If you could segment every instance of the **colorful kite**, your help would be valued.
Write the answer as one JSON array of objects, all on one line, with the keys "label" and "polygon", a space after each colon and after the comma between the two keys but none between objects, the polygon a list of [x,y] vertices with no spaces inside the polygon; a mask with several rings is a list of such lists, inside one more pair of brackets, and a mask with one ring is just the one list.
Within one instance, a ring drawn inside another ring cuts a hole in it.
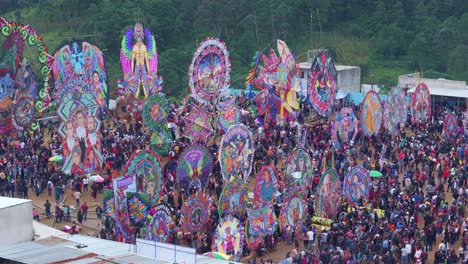
[{"label": "colorful kite", "polygon": [[278,191],[279,184],[277,178],[277,173],[275,167],[270,165],[271,166],[263,166],[257,174],[256,177],[256,182],[254,190],[254,199],[255,203],[259,203],[262,204],[267,203],[271,201],[275,198]]},{"label": "colorful kite", "polygon": [[126,192],[128,207],[129,213],[129,217],[131,221],[134,226],[144,226],[145,221],[147,220],[148,214],[152,205],[151,197],[148,193],[132,192]]},{"label": "colorful kite", "polygon": [[82,42],[80,46],[76,41],[70,45],[66,45],[56,52],[54,56],[54,61],[52,65],[52,69],[54,73],[55,87],[55,93],[54,98],[59,101],[69,93],[73,93],[77,90],[81,92],[84,91],[91,93],[97,102],[101,110],[107,107],[107,101],[108,92],[106,84],[107,80],[102,52],[95,46],[87,42]]},{"label": "colorful kite", "polygon": [[228,215],[220,219],[219,223],[213,235],[213,242],[212,251],[219,252],[225,254],[229,256],[234,256],[234,260],[239,261],[242,255],[244,240],[244,229],[241,222],[236,218],[230,215]]},{"label": "colorful kite", "polygon": [[417,85],[415,90],[413,94],[412,94],[410,106],[411,107],[412,121],[413,123],[422,122],[428,121],[431,117],[431,95],[428,86],[422,82]]},{"label": "colorful kite", "polygon": [[115,219],[115,214],[114,195],[114,191],[109,189],[104,189],[103,192],[103,207],[104,215],[112,218]]},{"label": "colorful kite", "polygon": [[128,175],[113,180],[114,200],[114,212],[116,227],[116,234],[122,234],[124,239],[130,241],[134,240],[134,228],[130,222],[129,209],[127,201],[127,193],[132,192],[136,192],[135,175]]},{"label": "colorful kite", "polygon": [[263,237],[267,235],[272,235],[275,233],[277,220],[271,202],[265,203],[262,207],[260,204],[251,209],[247,210],[249,224],[248,225],[247,233],[252,236],[259,236]]},{"label": "colorful kite", "polygon": [[314,205],[314,209],[315,215],[324,218],[330,219],[334,219],[337,215],[339,204],[341,197],[341,188],[342,184],[339,176],[337,171],[333,168],[329,168],[322,176],[317,186]]},{"label": "colorful kite", "polygon": [[127,162],[126,167],[124,171],[125,175],[135,175],[136,181],[136,188],[137,192],[145,193],[150,195],[152,204],[156,204],[159,200],[162,184],[162,173],[160,157],[152,151],[147,149],[138,151],[131,156]]},{"label": "colorful kite", "polygon": [[225,133],[229,128],[231,126],[240,123],[240,119],[241,115],[239,110],[237,109],[236,104],[236,99],[237,98],[233,97],[224,101],[218,101],[219,110],[218,121],[218,127],[222,129]]},{"label": "colorful kite", "polygon": [[228,89],[230,84],[230,78],[231,64],[229,54],[225,44],[217,38],[207,38],[199,45],[193,56],[192,62],[189,68],[189,86],[193,97],[200,103],[205,104],[216,98]]},{"label": "colorful kite", "polygon": [[352,205],[357,206],[361,200],[368,200],[370,190],[371,186],[371,179],[368,170],[359,165],[351,169],[349,173],[345,175],[343,186],[343,195],[349,204]]},{"label": "colorful kite", "polygon": [[204,190],[208,182],[208,178],[211,172],[213,165],[213,159],[210,153],[206,148],[199,146],[190,146],[181,153],[178,162],[176,173],[176,177],[178,181],[179,185],[179,190],[183,190],[188,194],[190,189],[196,189],[200,191]]},{"label": "colorful kite", "polygon": [[159,204],[151,210],[152,212],[148,217],[148,222],[147,220],[148,225],[146,229],[146,239],[159,242],[166,242],[171,236],[174,231],[174,227],[175,225],[174,220],[172,216],[172,210],[170,206],[166,204]]},{"label": "colorful kite", "polygon": [[391,135],[397,132],[399,128],[398,125],[405,125],[407,118],[407,106],[405,94],[400,87],[394,87],[388,94],[385,101],[384,112],[384,127],[388,130]]},{"label": "colorful kite", "polygon": [[248,188],[247,183],[243,181],[243,179],[236,178],[226,184],[223,190],[220,195],[218,206],[218,212],[220,216],[227,215],[244,215],[245,211],[248,206]]},{"label": "colorful kite", "polygon": [[208,196],[203,192],[198,192],[191,195],[188,200],[186,200],[182,206],[182,218],[181,222],[182,230],[186,233],[191,233],[195,232],[201,234],[205,232],[205,226],[210,217],[209,214],[209,203]]},{"label": "colorful kite", "polygon": [[333,143],[336,149],[340,148],[342,145],[349,144],[353,144],[355,140],[358,133],[358,120],[352,108],[344,107],[336,115],[332,131],[332,137]]},{"label": "colorful kite", "polygon": [[134,29],[128,29],[125,34],[122,40],[121,45],[120,59],[124,75],[124,81],[121,80],[122,88],[126,90],[122,92],[127,95],[132,95],[136,98],[138,98],[140,91],[140,86],[142,86],[145,98],[157,92],[162,90],[162,78],[157,75],[158,67],[158,57],[155,39],[149,29],[143,29],[143,27],[140,23],[136,23]]},{"label": "colorful kite", "polygon": [[337,91],[337,74],[334,60],[328,53],[327,51],[320,51],[315,58],[308,76],[307,89],[309,102],[320,116],[325,117],[329,116],[332,112],[335,104],[335,99]]},{"label": "colorful kite", "polygon": [[453,113],[449,113],[445,115],[443,132],[446,141],[453,141],[458,137],[459,129],[457,118]]},{"label": "colorful kite", "polygon": [[227,132],[223,136],[220,143],[219,152],[219,158],[222,175],[224,179],[228,182],[232,179],[239,177],[245,181],[249,178],[252,169],[254,153],[252,135],[248,128],[239,124],[230,127]]},{"label": "colorful kite", "polygon": [[61,122],[58,129],[59,134],[63,137],[62,144],[62,149],[64,160],[62,171],[69,175],[80,176],[97,171],[101,170],[104,159],[101,153],[102,137],[100,130],[101,121],[98,117],[98,105],[93,94],[89,92],[85,92],[81,93],[78,89],[73,93],[69,93],[63,96],[61,101],[57,110],[57,114]]},{"label": "colorful kite", "polygon": [[[280,56],[278,57],[273,50],[270,50],[269,57],[257,52],[254,65],[247,78],[248,87],[251,91],[253,84],[261,91],[254,99],[258,112],[258,116],[262,116],[264,125],[284,125],[287,120],[295,120],[296,116],[295,110],[299,109],[296,92],[300,91],[300,85],[298,75],[298,69],[295,58],[284,41],[277,40],[277,48]],[[264,65],[259,65],[260,61]]]},{"label": "colorful kite", "polygon": [[[47,48],[42,41],[42,39],[30,25],[23,25],[0,17],[0,35],[6,38],[1,47],[5,51],[0,59],[0,89],[0,113],[2,117],[0,119],[0,132],[9,132],[12,127],[11,112],[8,110],[13,102],[23,97],[31,97],[34,101],[34,107],[38,116],[42,115],[43,111],[48,108],[50,103],[49,90],[49,82],[50,73],[53,57],[47,53]],[[32,48],[34,60],[30,61],[35,65],[31,65],[29,60],[25,58],[25,47]],[[32,131],[39,127],[39,123],[36,121],[31,123],[29,130]],[[38,92],[38,84],[36,80],[38,75],[43,82],[42,89]],[[39,69],[40,74],[35,74],[32,68]],[[16,86],[16,91],[12,89]]]},{"label": "colorful kite", "polygon": [[200,143],[206,143],[208,137],[213,136],[213,129],[211,123],[212,117],[212,113],[211,113],[203,108],[195,105],[191,105],[192,109],[188,115],[184,119],[185,123],[184,134],[192,138],[195,142]]},{"label": "colorful kite", "polygon": [[294,229],[301,227],[303,220],[307,214],[307,203],[296,193],[291,196],[283,205],[281,208],[280,217],[280,222],[283,229],[285,229],[289,226]]},{"label": "colorful kite", "polygon": [[161,124],[166,124],[166,120],[168,113],[168,102],[166,98],[163,94],[153,94],[146,99],[144,104],[143,113],[143,119],[147,127],[151,130],[157,130],[157,126]]},{"label": "colorful kite", "polygon": [[314,171],[309,154],[301,147],[295,147],[289,155],[286,162],[285,181],[287,187],[298,186],[302,185],[311,186],[313,182],[314,175]]},{"label": "colorful kite", "polygon": [[35,103],[32,97],[22,97],[17,101],[13,111],[13,119],[15,126],[17,126],[21,128],[25,128],[29,126],[34,120],[35,116]]},{"label": "colorful kite", "polygon": [[379,95],[374,91],[369,91],[366,95],[362,104],[361,113],[361,124],[364,134],[369,136],[374,135],[378,135],[381,127],[382,123],[383,114],[382,105]]},{"label": "colorful kite", "polygon": [[167,127],[167,123],[159,122],[154,124],[155,129],[151,134],[150,142],[151,148],[154,152],[158,154],[158,155],[165,156],[169,153],[170,149],[171,141],[171,135]]}]

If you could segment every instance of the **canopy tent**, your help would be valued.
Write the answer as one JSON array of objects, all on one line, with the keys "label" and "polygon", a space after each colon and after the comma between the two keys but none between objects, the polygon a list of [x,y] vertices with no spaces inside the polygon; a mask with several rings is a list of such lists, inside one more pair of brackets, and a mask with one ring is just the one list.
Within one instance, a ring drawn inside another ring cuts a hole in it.
[{"label": "canopy tent", "polygon": [[337,93],[335,98],[338,100],[345,98],[348,96],[349,92],[340,90],[339,89],[338,93]]}]

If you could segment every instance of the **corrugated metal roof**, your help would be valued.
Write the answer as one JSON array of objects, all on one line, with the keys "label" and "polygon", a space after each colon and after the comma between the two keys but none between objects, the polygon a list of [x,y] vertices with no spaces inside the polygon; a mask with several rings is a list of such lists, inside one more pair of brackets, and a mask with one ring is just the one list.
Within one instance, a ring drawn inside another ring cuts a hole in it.
[{"label": "corrugated metal roof", "polygon": [[[163,263],[152,259],[136,255],[130,252],[125,253],[131,245],[105,240],[77,235],[70,238],[70,240],[57,237],[53,237],[42,239],[37,241],[27,242],[0,247],[0,257],[6,259],[12,260],[25,263],[32,263],[36,264],[45,263],[71,263],[76,264],[119,263],[123,264],[132,263],[142,264],[151,263]],[[88,246],[80,249],[75,247],[80,244],[84,244]]]}]

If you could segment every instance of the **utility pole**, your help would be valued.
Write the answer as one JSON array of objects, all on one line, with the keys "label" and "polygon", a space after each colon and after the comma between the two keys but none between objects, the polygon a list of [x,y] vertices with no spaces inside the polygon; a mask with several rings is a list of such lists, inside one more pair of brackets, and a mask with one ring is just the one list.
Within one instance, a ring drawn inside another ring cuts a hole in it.
[{"label": "utility pole", "polygon": [[254,9],[254,20],[255,28],[256,36],[256,40],[257,50],[259,50],[259,44],[258,29],[256,17],[256,12]]},{"label": "utility pole", "polygon": [[274,22],[274,18],[272,5],[272,1],[270,1],[270,10],[271,16],[272,32],[272,40],[274,44],[275,41],[275,37]]},{"label": "utility pole", "polygon": [[311,7],[310,12],[310,47],[312,50],[313,46],[313,10]]},{"label": "utility pole", "polygon": [[322,34],[321,25],[319,13],[319,9],[317,7],[317,13],[319,26],[320,34],[320,42],[322,42]]}]

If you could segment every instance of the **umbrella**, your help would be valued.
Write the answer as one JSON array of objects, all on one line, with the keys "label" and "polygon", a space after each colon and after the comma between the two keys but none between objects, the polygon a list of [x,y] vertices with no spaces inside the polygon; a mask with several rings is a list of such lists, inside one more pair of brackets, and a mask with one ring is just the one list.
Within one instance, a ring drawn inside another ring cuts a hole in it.
[{"label": "umbrella", "polygon": [[231,257],[223,253],[219,252],[206,252],[208,253],[204,253],[203,256],[206,256],[218,259],[225,260],[229,260],[230,258]]},{"label": "umbrella", "polygon": [[377,177],[375,178],[380,177],[382,176],[382,173],[378,171],[374,170],[371,170],[370,172],[370,176],[373,177]]},{"label": "umbrella", "polygon": [[92,176],[89,178],[90,180],[98,183],[102,183],[104,180],[105,179],[101,176],[99,175],[96,175]]},{"label": "umbrella", "polygon": [[61,162],[63,159],[63,157],[59,155],[55,155],[57,156],[53,156],[49,158],[49,162]]}]

